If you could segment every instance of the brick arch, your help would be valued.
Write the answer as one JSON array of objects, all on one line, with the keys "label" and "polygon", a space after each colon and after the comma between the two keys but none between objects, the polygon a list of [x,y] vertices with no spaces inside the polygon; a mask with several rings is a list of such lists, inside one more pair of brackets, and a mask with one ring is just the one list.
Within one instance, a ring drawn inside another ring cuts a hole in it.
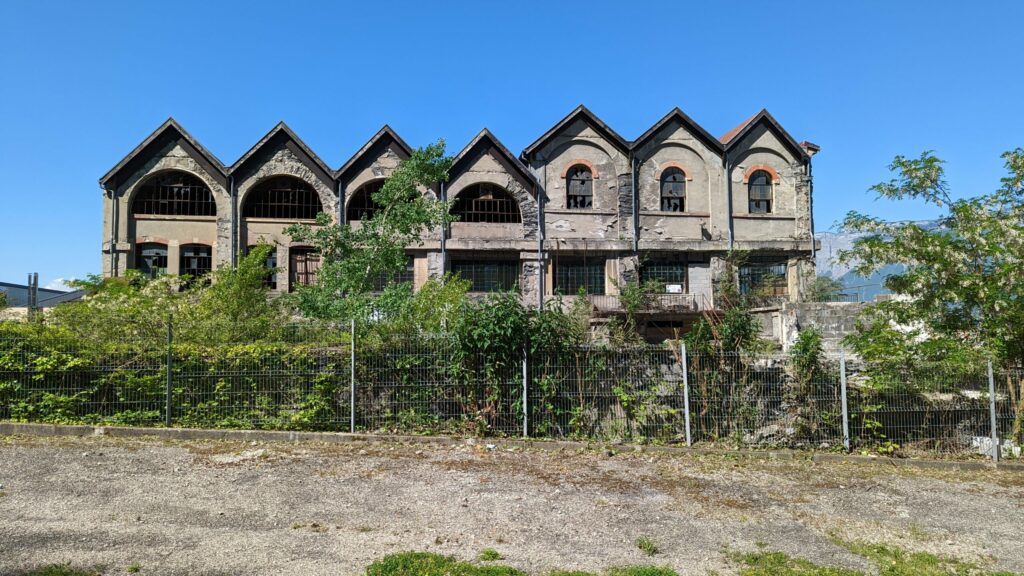
[{"label": "brick arch", "polygon": [[680,170],[684,175],[686,181],[692,181],[693,179],[688,170],[680,163],[676,161],[666,161],[659,166],[656,172],[655,177],[658,182],[660,182],[663,173],[670,168],[675,168]]},{"label": "brick arch", "polygon": [[765,164],[757,164],[749,167],[745,170],[742,181],[743,184],[747,184],[750,176],[757,171],[762,170],[770,174],[773,184],[779,184],[781,180],[776,170],[770,166]]},{"label": "brick arch", "polygon": [[595,165],[590,161],[583,159],[574,159],[567,162],[561,174],[562,179],[566,178],[570,169],[575,166],[580,165],[586,166],[590,169],[593,180],[599,179],[599,174]]}]

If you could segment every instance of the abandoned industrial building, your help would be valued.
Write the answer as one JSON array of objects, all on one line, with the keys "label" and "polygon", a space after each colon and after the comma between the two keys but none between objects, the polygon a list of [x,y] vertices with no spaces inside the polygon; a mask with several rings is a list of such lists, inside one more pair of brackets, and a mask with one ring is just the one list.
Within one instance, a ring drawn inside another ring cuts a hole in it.
[{"label": "abandoned industrial building", "polygon": [[[408,249],[409,267],[397,280],[420,285],[449,271],[470,281],[474,292],[518,290],[525,302],[538,305],[558,294],[573,297],[584,290],[598,316],[622,313],[619,290],[626,282],[653,279],[663,286],[648,305],[646,326],[652,331],[684,328],[703,311],[716,308],[714,284],[727,269],[724,257],[733,249],[749,254],[735,275],[741,291],[761,290],[769,296],[766,302],[796,301],[814,278],[811,159],[819,147],[793,139],[764,109],[717,139],[676,108],[634,140],[626,140],[581,105],[515,157],[489,130],[483,130],[456,155],[447,182],[437,184],[430,193],[452,202],[456,222]],[[314,250],[282,234],[294,222],[311,222],[323,211],[335,221],[356,227],[376,210],[372,195],[412,149],[387,125],[340,167],[332,170],[281,122],[232,165],[224,165],[171,118],[100,179],[104,196],[103,273],[115,277],[135,268],[142,272],[199,275],[236,262],[252,246],[264,241],[277,247],[267,264],[277,269],[270,288],[283,292],[315,281],[319,260]]]}]

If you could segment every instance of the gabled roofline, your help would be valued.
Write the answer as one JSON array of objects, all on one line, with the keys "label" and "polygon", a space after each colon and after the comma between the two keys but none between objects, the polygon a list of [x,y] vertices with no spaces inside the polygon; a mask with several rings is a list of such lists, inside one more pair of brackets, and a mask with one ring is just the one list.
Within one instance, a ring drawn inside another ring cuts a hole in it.
[{"label": "gabled roofline", "polygon": [[284,133],[289,139],[296,143],[303,152],[308,155],[317,166],[331,179],[333,179],[334,173],[302,140],[284,121],[280,121],[254,145],[228,168],[228,173],[232,174],[240,168],[266,145],[269,141],[280,133]]},{"label": "gabled roofline", "polygon": [[524,149],[520,157],[526,159],[560,132],[570,123],[581,116],[622,152],[629,152],[630,148],[629,142],[612,129],[585,106],[581,104],[535,141]]},{"label": "gabled roofline", "polygon": [[221,177],[226,179],[227,173],[224,164],[213,154],[203,146],[171,116],[164,122],[121,160],[99,179],[100,185],[106,188],[114,177],[149,146],[169,130],[174,130],[183,138],[217,171]]},{"label": "gabled roofline", "polygon": [[386,137],[390,138],[408,155],[412,155],[412,149],[387,123],[379,130],[355,153],[339,168],[334,173],[335,178],[339,180],[344,176],[346,172],[362,159],[364,155],[380,141]]},{"label": "gabled roofline", "polygon": [[725,147],[721,141],[713,136],[706,130],[686,114],[680,108],[675,107],[634,141],[631,146],[631,150],[636,150],[642,146],[662,128],[672,120],[677,119],[685,126],[695,133],[698,138],[707,146],[720,155],[724,153]]},{"label": "gabled roofline", "polygon": [[534,195],[537,188],[537,182],[533,175],[521,161],[487,128],[483,128],[453,159],[452,165],[448,174],[452,175],[458,172],[460,163],[466,160],[474,148],[484,140],[490,142],[508,162],[511,168],[521,176],[529,189]]},{"label": "gabled roofline", "polygon": [[765,108],[722,137],[727,151],[734,147],[759,124],[765,123],[775,132],[797,157],[806,160],[811,157],[808,153],[777,121]]}]

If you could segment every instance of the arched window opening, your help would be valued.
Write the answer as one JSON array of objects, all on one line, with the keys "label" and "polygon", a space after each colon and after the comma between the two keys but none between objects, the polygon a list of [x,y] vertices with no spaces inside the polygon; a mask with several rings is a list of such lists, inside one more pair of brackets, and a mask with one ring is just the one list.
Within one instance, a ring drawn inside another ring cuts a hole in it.
[{"label": "arched window opening", "polygon": [[591,209],[593,206],[593,179],[591,170],[586,165],[575,165],[568,170],[566,177],[567,201],[567,208],[572,209]]},{"label": "arched window opening", "polygon": [[182,276],[190,276],[198,278],[212,271],[212,248],[207,245],[196,245],[186,245],[181,247],[179,273]]},{"label": "arched window opening", "polygon": [[346,211],[346,221],[356,221],[367,220],[373,217],[380,207],[373,199],[372,195],[378,192],[384,186],[384,180],[376,180],[362,186],[354,192],[352,197],[349,201]]},{"label": "arched window opening", "polygon": [[313,187],[301,179],[289,176],[277,176],[268,179],[259,184],[247,195],[243,211],[243,217],[294,220],[313,220],[323,209],[319,196]]},{"label": "arched window opening", "polygon": [[662,173],[660,185],[661,205],[661,211],[670,212],[685,212],[686,174],[678,168],[669,168]]},{"label": "arched window opening", "polygon": [[[277,252],[276,247],[273,247],[269,252],[265,261],[265,266],[268,271],[264,279],[264,285],[272,290],[277,290],[277,280],[276,276],[277,270]],[[247,247],[247,254],[259,247],[259,245],[252,245]]]},{"label": "arched window opening", "polygon": [[136,257],[135,268],[149,278],[154,278],[161,275],[166,274],[168,262],[168,252],[166,244],[152,243],[143,243],[136,246]]},{"label": "arched window opening", "polygon": [[317,274],[321,266],[321,261],[319,253],[313,248],[309,247],[294,247],[289,250],[289,291],[294,291],[298,286],[307,285],[314,285],[317,280]]},{"label": "arched window opening", "polygon": [[772,213],[773,207],[773,191],[771,175],[766,171],[762,170],[758,170],[749,176],[748,182],[749,212],[753,214],[763,214]]},{"label": "arched window opening", "polygon": [[169,171],[152,176],[141,185],[132,203],[131,210],[133,215],[207,216],[216,216],[216,205],[211,191],[201,179],[191,174],[180,171]]},{"label": "arched window opening", "polygon": [[452,212],[461,222],[484,223],[521,223],[522,220],[518,203],[508,191],[496,185],[485,183],[470,186],[458,194]]}]

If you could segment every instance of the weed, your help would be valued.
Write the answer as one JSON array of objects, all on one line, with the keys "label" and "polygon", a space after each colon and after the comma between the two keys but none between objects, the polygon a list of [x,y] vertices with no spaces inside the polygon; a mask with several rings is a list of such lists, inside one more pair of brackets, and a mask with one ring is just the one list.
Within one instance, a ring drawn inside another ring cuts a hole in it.
[{"label": "weed", "polygon": [[659,553],[660,551],[657,545],[653,540],[646,536],[641,536],[635,541],[635,545],[648,556],[653,556]]},{"label": "weed", "polygon": [[490,548],[486,548],[479,553],[478,559],[482,561],[495,561],[504,559],[500,553],[494,549]]},{"label": "weed", "polygon": [[430,553],[414,552],[407,552],[389,555],[371,564],[366,571],[366,576],[525,576],[525,574],[511,567],[497,565],[485,566],[477,566],[469,563],[456,561],[454,558]]},{"label": "weed", "polygon": [[63,564],[58,565],[53,565],[36,569],[21,573],[21,576],[99,576],[102,574],[96,571],[77,568],[73,568],[69,565]]},{"label": "weed", "polygon": [[140,564],[136,562],[129,565],[126,569],[128,573],[139,573],[141,570],[141,566]]},{"label": "weed", "polygon": [[612,568],[606,571],[606,576],[679,576],[676,571],[668,567],[646,566],[625,566]]}]

